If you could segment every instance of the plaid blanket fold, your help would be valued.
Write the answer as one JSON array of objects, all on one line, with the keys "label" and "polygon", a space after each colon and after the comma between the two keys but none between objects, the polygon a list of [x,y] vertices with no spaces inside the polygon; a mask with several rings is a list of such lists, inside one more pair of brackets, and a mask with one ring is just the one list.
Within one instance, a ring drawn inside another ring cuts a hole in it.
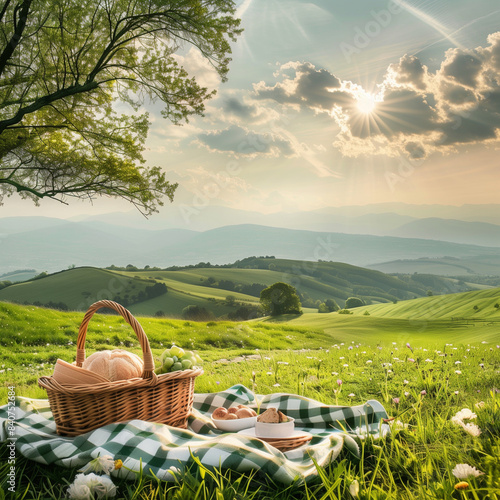
[{"label": "plaid blanket fold", "polygon": [[[288,484],[297,479],[304,480],[317,474],[315,463],[322,467],[335,460],[344,446],[356,455],[360,452],[355,439],[370,435],[376,438],[384,436],[390,428],[381,421],[388,416],[378,401],[370,401],[358,406],[331,406],[302,396],[280,393],[256,396],[247,388],[240,384],[221,392],[206,394],[195,394],[193,409],[186,430],[155,423],[136,420],[108,425],[76,437],[62,437],[57,434],[54,420],[47,400],[16,398],[16,434],[14,438],[7,433],[8,420],[7,406],[0,407],[0,441],[15,440],[17,452],[27,458],[41,463],[69,467],[80,467],[102,454],[121,459],[130,470],[138,471],[142,463],[144,473],[152,473],[162,480],[172,479],[171,466],[182,470],[196,456],[206,467],[219,467],[244,472],[259,470],[281,483]],[[295,420],[296,429],[310,432],[313,436],[310,442],[296,449],[282,453],[271,445],[255,438],[236,433],[226,433],[217,429],[209,416],[218,406],[231,407],[239,404],[260,405],[261,409],[276,407]],[[112,472],[115,476],[135,478],[135,474],[124,469]]]}]

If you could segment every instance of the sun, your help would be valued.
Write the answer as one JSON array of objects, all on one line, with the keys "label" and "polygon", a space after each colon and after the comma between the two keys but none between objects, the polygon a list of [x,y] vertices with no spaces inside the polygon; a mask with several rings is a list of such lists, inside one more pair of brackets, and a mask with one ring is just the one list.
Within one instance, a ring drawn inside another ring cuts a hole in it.
[{"label": "sun", "polygon": [[360,112],[364,114],[371,114],[375,109],[376,105],[375,96],[367,93],[363,93],[358,97],[357,101],[357,107]]}]

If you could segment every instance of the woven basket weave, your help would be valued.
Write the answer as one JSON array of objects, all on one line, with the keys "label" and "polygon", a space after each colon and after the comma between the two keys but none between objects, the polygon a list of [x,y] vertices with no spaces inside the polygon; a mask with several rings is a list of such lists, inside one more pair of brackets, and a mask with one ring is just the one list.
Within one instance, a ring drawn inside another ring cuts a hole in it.
[{"label": "woven basket weave", "polygon": [[81,367],[85,358],[85,344],[88,324],[96,311],[101,308],[109,308],[117,311],[134,330],[142,348],[144,364],[144,371],[141,378],[89,385],[62,385],[50,377],[41,377],[38,381],[39,385],[47,391],[50,407],[54,417],[58,434],[68,436],[76,436],[108,424],[136,419],[161,423],[180,428],[187,428],[187,418],[191,411],[193,402],[195,377],[204,372],[200,369],[178,371],[159,375],[154,374],[154,362],[148,339],[141,325],[127,309],[113,301],[104,300],[91,304],[80,326],[78,335],[76,365]]}]

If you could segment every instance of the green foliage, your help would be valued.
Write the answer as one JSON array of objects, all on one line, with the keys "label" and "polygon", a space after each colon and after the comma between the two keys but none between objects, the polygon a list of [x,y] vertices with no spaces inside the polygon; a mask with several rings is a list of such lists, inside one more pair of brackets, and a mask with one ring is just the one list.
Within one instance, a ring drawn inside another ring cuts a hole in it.
[{"label": "green foliage", "polygon": [[150,299],[166,294],[168,290],[167,287],[164,283],[155,283],[155,284],[151,286],[147,286],[145,289],[145,293],[147,297],[147,299]]},{"label": "green foliage", "polygon": [[228,319],[235,321],[246,321],[252,319],[256,319],[263,316],[261,308],[257,306],[242,306],[235,310],[237,311],[232,311],[228,313]]},{"label": "green foliage", "polygon": [[353,314],[349,309],[345,309],[345,308],[340,310],[339,309],[338,314],[344,315],[348,315]]},{"label": "green foliage", "polygon": [[351,297],[347,299],[345,304],[345,308],[348,309],[359,307],[365,305],[363,301],[360,298],[356,297]]},{"label": "green foliage", "polygon": [[318,307],[318,313],[328,313],[330,312],[329,308],[324,304],[326,303],[321,303]]},{"label": "green foliage", "polygon": [[[205,101],[215,93],[198,84],[179,63],[174,55],[179,45],[190,45],[198,49],[225,81],[228,70],[230,46],[239,33],[239,20],[234,19],[235,5],[231,0],[181,0],[162,2],[147,0],[132,3],[127,0],[89,0],[83,4],[75,0],[46,2],[29,0],[5,2],[1,13],[0,74],[0,162],[1,170],[0,185],[3,193],[8,195],[17,190],[22,196],[37,199],[47,197],[64,201],[65,197],[92,198],[105,195],[124,198],[145,213],[152,213],[165,195],[171,200],[177,185],[168,183],[160,167],[144,167],[143,152],[149,126],[148,113],[138,113],[142,105],[150,100],[163,103],[162,115],[175,123],[187,121],[190,116],[203,113]],[[131,112],[119,114],[115,105],[119,101],[128,103]]]},{"label": "green foliage", "polygon": [[182,317],[189,320],[198,321],[207,321],[214,318],[214,314],[206,309],[206,308],[195,305],[189,305],[182,310]]},{"label": "green foliage", "polygon": [[325,305],[331,313],[332,312],[339,310],[340,308],[335,300],[331,298],[327,298],[329,299],[325,300]]},{"label": "green foliage", "polygon": [[236,297],[233,295],[227,295],[225,300],[227,305],[230,306],[234,306],[236,301]]},{"label": "green foliage", "polygon": [[9,286],[12,285],[12,282],[8,280],[3,280],[5,281],[0,281],[0,290]]},{"label": "green foliage", "polygon": [[321,313],[326,313],[338,311],[340,308],[334,299],[328,298],[330,299],[325,300],[325,302],[318,305],[318,312]]},{"label": "green foliage", "polygon": [[262,291],[260,295],[260,301],[264,312],[274,316],[286,314],[301,314],[301,304],[295,288],[287,283],[277,282]]}]

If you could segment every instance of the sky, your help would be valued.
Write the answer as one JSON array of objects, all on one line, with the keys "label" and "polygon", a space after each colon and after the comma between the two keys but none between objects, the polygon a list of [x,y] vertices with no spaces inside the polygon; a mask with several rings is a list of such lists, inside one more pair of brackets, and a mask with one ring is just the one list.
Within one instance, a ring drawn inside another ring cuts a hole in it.
[{"label": "sky", "polygon": [[[192,118],[187,126],[177,127],[160,117],[159,106],[149,105],[152,122],[145,154],[148,164],[162,166],[169,180],[180,183],[173,204],[167,203],[161,211],[194,209],[209,204],[265,213],[307,211],[326,207],[390,202],[455,205],[498,202],[500,126],[500,4],[495,0],[334,0],[245,0],[236,2],[244,31],[234,46],[228,81],[222,84],[213,69],[194,48],[185,47],[176,57],[204,85],[217,90],[217,97],[207,102],[205,116]],[[0,209],[0,216],[35,215],[69,217],[81,214],[128,210],[132,207],[119,200],[99,200],[93,204],[71,201],[68,207],[49,200],[37,208],[13,196]]]}]

